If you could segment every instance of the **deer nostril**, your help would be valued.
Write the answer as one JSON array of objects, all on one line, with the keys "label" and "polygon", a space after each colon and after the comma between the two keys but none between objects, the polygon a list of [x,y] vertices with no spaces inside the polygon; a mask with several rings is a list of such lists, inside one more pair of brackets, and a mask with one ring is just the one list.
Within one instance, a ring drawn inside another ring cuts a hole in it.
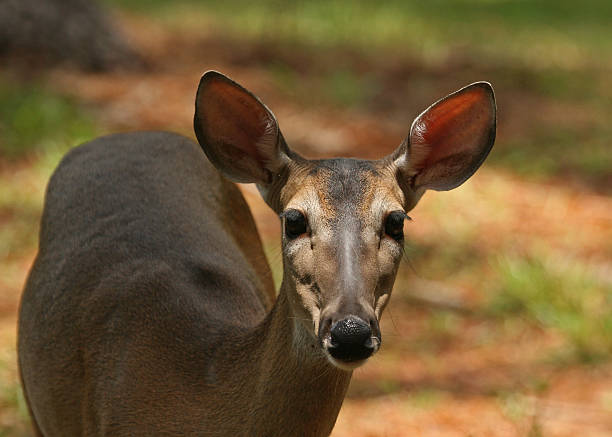
[{"label": "deer nostril", "polygon": [[363,344],[371,335],[371,330],[369,325],[362,320],[355,317],[349,317],[335,323],[331,330],[331,337],[332,343],[353,344]]}]

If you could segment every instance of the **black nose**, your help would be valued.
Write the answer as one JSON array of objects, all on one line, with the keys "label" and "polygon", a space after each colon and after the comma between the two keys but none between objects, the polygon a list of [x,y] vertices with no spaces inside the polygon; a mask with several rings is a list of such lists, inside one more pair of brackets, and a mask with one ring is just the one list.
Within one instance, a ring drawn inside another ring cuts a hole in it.
[{"label": "black nose", "polygon": [[336,322],[332,327],[330,332],[331,336],[331,342],[328,351],[333,358],[347,362],[363,360],[371,356],[375,348],[375,344],[372,339],[372,331],[370,325],[358,317],[351,316]]}]

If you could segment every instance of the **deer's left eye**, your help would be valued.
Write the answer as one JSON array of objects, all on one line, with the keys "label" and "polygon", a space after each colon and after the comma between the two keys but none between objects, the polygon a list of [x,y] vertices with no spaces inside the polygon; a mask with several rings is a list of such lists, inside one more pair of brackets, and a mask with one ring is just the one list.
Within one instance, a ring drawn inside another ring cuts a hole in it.
[{"label": "deer's left eye", "polygon": [[405,218],[409,218],[404,211],[391,211],[387,216],[385,220],[384,227],[385,234],[397,241],[402,241],[404,237],[403,232],[403,226]]},{"label": "deer's left eye", "polygon": [[285,221],[285,234],[288,239],[294,239],[308,232],[308,223],[306,218],[303,213],[295,209],[287,209],[283,214]]}]

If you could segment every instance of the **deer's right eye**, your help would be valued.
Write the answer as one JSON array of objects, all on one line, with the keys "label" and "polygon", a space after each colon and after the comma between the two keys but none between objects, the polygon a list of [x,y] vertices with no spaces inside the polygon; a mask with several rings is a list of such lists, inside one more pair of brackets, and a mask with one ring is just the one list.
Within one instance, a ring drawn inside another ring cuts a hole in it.
[{"label": "deer's right eye", "polygon": [[285,234],[288,239],[294,239],[298,237],[303,234],[308,232],[308,224],[306,218],[303,213],[295,209],[288,209],[282,214],[285,219]]}]

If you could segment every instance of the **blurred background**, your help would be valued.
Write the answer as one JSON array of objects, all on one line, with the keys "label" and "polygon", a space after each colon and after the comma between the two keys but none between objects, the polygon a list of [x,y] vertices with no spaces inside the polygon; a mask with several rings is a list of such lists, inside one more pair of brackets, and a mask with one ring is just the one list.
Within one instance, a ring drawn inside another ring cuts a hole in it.
[{"label": "blurred background", "polygon": [[[15,327],[19,296],[36,251],[38,226],[46,181],[60,158],[70,147],[105,133],[144,129],[172,130],[192,137],[193,97],[201,74],[211,68],[225,73],[258,95],[275,113],[290,147],[308,157],[349,156],[378,159],[391,152],[406,136],[413,118],[437,99],[469,83],[482,79],[494,84],[498,106],[498,136],[490,156],[474,177],[453,192],[429,192],[412,212],[406,228],[406,255],[383,324],[383,349],[355,374],[332,436],[612,436],[612,28],[612,2],[605,0],[453,0],[324,1],[72,0],[6,0],[0,3],[0,436],[31,436],[16,368]],[[241,187],[251,205],[277,280],[280,272],[279,223],[250,186]]]}]

